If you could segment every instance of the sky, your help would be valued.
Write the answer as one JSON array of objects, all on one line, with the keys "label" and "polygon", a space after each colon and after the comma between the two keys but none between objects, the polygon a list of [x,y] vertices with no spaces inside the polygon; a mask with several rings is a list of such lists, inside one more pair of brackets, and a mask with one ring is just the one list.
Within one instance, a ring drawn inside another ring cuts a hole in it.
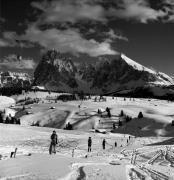
[{"label": "sky", "polygon": [[43,53],[50,49],[55,49],[60,52],[73,54],[78,57],[83,54],[87,55],[93,59],[101,55],[115,55],[121,52],[125,54],[130,58],[146,66],[168,74],[174,76],[174,0],[0,0],[0,70],[9,69],[15,71],[28,71],[33,72],[38,63],[41,59]]}]

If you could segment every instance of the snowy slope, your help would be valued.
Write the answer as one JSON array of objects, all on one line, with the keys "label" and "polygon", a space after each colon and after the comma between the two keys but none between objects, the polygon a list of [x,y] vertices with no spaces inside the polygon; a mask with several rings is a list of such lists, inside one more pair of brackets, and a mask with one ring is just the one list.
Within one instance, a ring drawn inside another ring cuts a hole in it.
[{"label": "snowy slope", "polygon": [[128,57],[124,54],[121,54],[121,58],[128,64],[136,69],[140,71],[146,71],[153,74],[156,73],[154,71],[148,68],[147,68],[144,66],[134,61]]},{"label": "snowy slope", "polygon": [[173,78],[164,73],[160,72],[155,72],[155,71],[148,68],[134,61],[126,56],[127,55],[121,54],[121,58],[128,64],[139,71],[145,71],[155,75],[159,78],[159,80],[155,82],[151,82],[154,84],[159,85],[163,85],[167,86],[170,85],[174,85],[174,83]]},{"label": "snowy slope", "polygon": [[14,105],[15,104],[15,100],[12,98],[4,96],[0,96],[0,109],[1,109],[11,106],[9,105]]},{"label": "snowy slope", "polygon": [[[50,143],[50,136],[53,130],[52,128],[27,126],[22,125],[0,124],[0,153],[1,157],[0,164],[0,179],[5,180],[9,179],[14,180],[40,180],[73,180],[78,179],[101,180],[111,180],[115,179],[124,180],[131,180],[136,178],[136,180],[150,180],[154,179],[167,180],[174,178],[174,172],[170,162],[174,162],[172,157],[170,157],[170,152],[172,155],[174,150],[173,139],[173,128],[170,124],[173,117],[173,113],[174,103],[155,99],[150,100],[146,99],[131,99],[127,98],[125,102],[123,98],[118,98],[106,97],[106,101],[95,102],[93,96],[91,100],[82,101],[80,111],[78,107],[80,101],[59,102],[51,105],[56,107],[55,111],[66,110],[76,111],[67,119],[71,122],[80,121],[77,125],[79,129],[71,131],[56,129],[58,136],[57,155],[49,155],[48,151]],[[127,115],[131,115],[134,119],[115,130],[115,134],[110,132],[103,134],[88,130],[84,131],[84,127],[91,121],[98,121],[97,108],[104,109],[107,107],[111,108],[112,118],[109,119],[103,114],[100,125],[96,123],[96,129],[112,126],[111,121],[117,121],[121,108]],[[43,97],[44,103],[40,104],[34,104],[31,110],[34,114],[43,111],[49,114],[53,113],[48,110],[50,105]],[[165,157],[157,159],[153,164],[148,164],[161,149],[165,154],[167,147],[169,150]],[[92,137],[92,152],[87,153],[87,141],[89,136]],[[131,164],[132,155],[136,149],[137,156],[135,165]],[[16,147],[18,148],[16,158],[9,158],[10,154]],[[136,118],[139,111],[143,112],[145,118],[139,119]],[[102,150],[102,141],[105,137],[106,143],[106,150]],[[113,146],[117,141],[117,147]],[[83,126],[83,130],[78,130]],[[130,135],[131,137],[127,144]],[[45,114],[42,115],[44,119]]]}]

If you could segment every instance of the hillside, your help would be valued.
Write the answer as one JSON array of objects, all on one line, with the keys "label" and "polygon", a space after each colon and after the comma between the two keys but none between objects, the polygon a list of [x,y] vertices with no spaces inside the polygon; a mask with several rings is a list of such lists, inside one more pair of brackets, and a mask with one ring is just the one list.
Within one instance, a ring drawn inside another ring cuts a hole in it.
[{"label": "hillside", "polygon": [[[173,179],[174,175],[173,170],[174,159],[173,152],[173,138],[174,132],[170,122],[173,120],[173,113],[174,103],[155,99],[141,99],[119,98],[105,97],[107,101],[96,101],[93,95],[90,100],[80,101],[69,101],[65,102],[59,101],[55,102],[54,98],[62,94],[40,92],[33,93],[15,96],[17,101],[28,96],[32,98],[41,98],[39,102],[25,106],[26,110],[32,113],[21,117],[21,126],[16,124],[0,124],[0,178],[12,180],[36,180],[40,179],[45,180],[73,180],[77,179],[104,180],[112,180],[116,177],[120,180],[132,180],[136,178],[138,180],[153,180],[157,179],[164,180],[168,180]],[[56,130],[58,136],[57,155],[49,155],[48,151],[50,143],[50,136],[53,130]],[[113,122],[118,122],[120,111],[123,109],[126,115],[132,116],[132,120],[128,122],[123,121],[122,126],[117,128],[111,132]],[[105,110],[106,107],[110,107],[112,116],[109,119],[104,111],[102,117],[97,113],[98,108]],[[72,123],[75,130],[70,131],[56,128],[61,128],[62,120],[65,124],[68,122]],[[87,152],[87,141],[89,136],[92,137],[92,152]],[[16,147],[18,148],[16,158],[9,158],[10,154]],[[32,121],[40,121],[40,127],[29,126]],[[136,118],[140,110],[144,113],[144,118]],[[106,141],[106,149],[102,149],[102,142],[104,138]],[[60,115],[67,111],[71,113],[66,117]],[[133,155],[138,154],[135,159],[135,163],[132,162]],[[165,156],[156,157],[161,151]],[[14,108],[22,108],[19,102]],[[52,128],[48,128],[47,124],[51,125]],[[59,127],[54,126],[60,123]],[[56,109],[50,109],[51,106]],[[80,108],[77,107],[80,103]]]}]

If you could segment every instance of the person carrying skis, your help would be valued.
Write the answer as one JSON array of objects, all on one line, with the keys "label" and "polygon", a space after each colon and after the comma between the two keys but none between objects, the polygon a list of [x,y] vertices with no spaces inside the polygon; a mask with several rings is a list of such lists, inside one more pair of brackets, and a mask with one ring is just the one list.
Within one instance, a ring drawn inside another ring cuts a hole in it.
[{"label": "person carrying skis", "polygon": [[56,154],[56,150],[57,140],[57,135],[55,130],[54,130],[51,136],[51,142],[49,150],[49,153],[52,154],[52,153]]}]

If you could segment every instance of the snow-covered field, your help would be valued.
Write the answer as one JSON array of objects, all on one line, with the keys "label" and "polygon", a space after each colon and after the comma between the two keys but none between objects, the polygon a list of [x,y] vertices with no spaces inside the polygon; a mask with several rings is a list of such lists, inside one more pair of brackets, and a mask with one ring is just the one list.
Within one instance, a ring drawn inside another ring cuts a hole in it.
[{"label": "snow-covered field", "polygon": [[12,98],[4,96],[0,96],[0,110],[4,110],[3,109],[15,104],[15,100]]},{"label": "snow-covered field", "polygon": [[[45,180],[49,179],[72,180],[92,179],[109,180],[134,180],[132,179],[143,180],[149,179],[156,180],[156,179],[165,180],[174,179],[173,162],[174,164],[174,137],[174,127],[170,126],[174,116],[174,103],[155,99],[131,99],[117,98],[107,97],[106,101],[94,102],[95,96],[91,99],[83,101],[73,101],[61,102],[63,101],[46,100],[47,93],[35,93],[32,98],[39,97],[43,99],[37,104],[28,105],[24,108],[32,114],[25,115],[21,117],[21,125],[0,124],[0,153],[1,157],[0,166],[0,179],[26,180],[30,179],[34,180],[41,179]],[[57,155],[49,155],[48,152],[50,141],[50,136],[54,128],[64,128],[67,122],[70,122],[75,130],[71,131],[60,129],[56,129],[58,136]],[[134,118],[128,123],[123,122],[123,126],[115,129],[111,134],[113,122],[117,123],[120,117],[119,116],[121,109],[125,114]],[[87,153],[87,140],[90,135],[92,138],[92,153]],[[9,159],[10,154],[16,147],[18,148],[16,158]],[[110,107],[112,117],[108,118],[104,108]],[[138,120],[137,116],[140,111],[143,111],[144,118]],[[106,149],[102,150],[102,140],[106,138]],[[28,126],[38,121],[40,127]],[[99,108],[103,111],[102,117],[97,112]],[[14,108],[23,108],[20,104]],[[26,96],[14,98],[22,99]],[[1,107],[6,106],[1,102]],[[117,141],[117,147],[113,146]],[[29,96],[32,97],[31,93]]]}]

